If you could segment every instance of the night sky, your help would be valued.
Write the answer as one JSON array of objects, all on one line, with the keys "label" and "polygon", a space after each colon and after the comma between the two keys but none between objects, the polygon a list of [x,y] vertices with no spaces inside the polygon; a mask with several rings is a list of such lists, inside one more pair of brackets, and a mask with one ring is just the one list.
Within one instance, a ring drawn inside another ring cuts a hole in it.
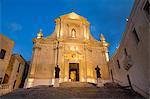
[{"label": "night sky", "polygon": [[15,44],[13,52],[21,54],[26,60],[30,60],[32,55],[32,48],[33,46],[32,39],[36,37],[37,33],[41,27],[43,29],[44,37],[45,37],[51,34],[54,30],[55,26],[54,19],[57,18],[62,15],[72,12],[74,12],[86,18],[91,24],[90,30],[95,39],[99,40],[99,34],[104,34],[106,41],[110,43],[109,52],[111,57],[115,51],[118,47],[123,34],[125,30],[126,23],[126,19],[130,14],[134,1],[135,0],[0,0],[0,32],[9,38],[13,40],[14,40]]}]

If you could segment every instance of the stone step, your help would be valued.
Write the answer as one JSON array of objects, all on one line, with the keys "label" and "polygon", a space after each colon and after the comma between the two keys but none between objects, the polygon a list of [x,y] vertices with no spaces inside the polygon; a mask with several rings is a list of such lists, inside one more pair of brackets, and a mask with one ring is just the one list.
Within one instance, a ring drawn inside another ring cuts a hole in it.
[{"label": "stone step", "polygon": [[96,85],[92,83],[82,82],[62,82],[64,83],[60,83],[60,87],[96,87]]},{"label": "stone step", "polygon": [[[82,99],[80,98],[89,99],[144,99],[143,97],[136,93],[128,89],[127,90],[119,88],[113,87],[99,87],[101,88],[93,87],[69,87],[65,85],[68,84],[69,84],[69,86],[76,84],[79,85],[79,83],[65,83],[60,84],[66,87],[55,87],[43,86],[39,86],[28,89],[21,89],[15,90],[12,92],[1,97],[0,98],[1,99]],[[88,84],[86,83],[80,83],[81,84],[86,85]]]}]

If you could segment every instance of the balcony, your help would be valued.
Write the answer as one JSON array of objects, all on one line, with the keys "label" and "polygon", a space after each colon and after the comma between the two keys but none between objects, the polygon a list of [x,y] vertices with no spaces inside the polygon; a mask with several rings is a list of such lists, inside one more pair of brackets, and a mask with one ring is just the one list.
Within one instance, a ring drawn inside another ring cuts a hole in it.
[{"label": "balcony", "polygon": [[133,62],[131,56],[125,56],[124,60],[123,61],[124,65],[123,63],[123,68],[128,71],[133,65]]}]

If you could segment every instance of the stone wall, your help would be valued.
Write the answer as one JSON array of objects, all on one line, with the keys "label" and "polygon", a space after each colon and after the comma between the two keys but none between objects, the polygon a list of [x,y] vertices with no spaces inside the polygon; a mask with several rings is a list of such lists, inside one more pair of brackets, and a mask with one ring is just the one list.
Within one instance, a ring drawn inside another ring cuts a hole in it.
[{"label": "stone wall", "polygon": [[148,14],[145,10],[145,5],[150,1],[146,0],[135,0],[135,1],[130,17],[129,17],[127,22],[125,31],[123,37],[123,38],[118,49],[117,49],[115,53],[112,57],[109,63],[109,69],[112,80],[113,80],[121,85],[125,86],[129,86],[129,80],[127,79],[130,79],[132,87],[134,90],[140,93],[146,97],[147,97],[150,95],[149,90],[149,83],[150,85],[149,78],[149,69],[148,69],[150,65],[148,64],[149,60],[149,51],[148,42],[149,44],[148,38],[150,26],[150,22],[149,17],[150,19],[150,13],[148,16]]}]

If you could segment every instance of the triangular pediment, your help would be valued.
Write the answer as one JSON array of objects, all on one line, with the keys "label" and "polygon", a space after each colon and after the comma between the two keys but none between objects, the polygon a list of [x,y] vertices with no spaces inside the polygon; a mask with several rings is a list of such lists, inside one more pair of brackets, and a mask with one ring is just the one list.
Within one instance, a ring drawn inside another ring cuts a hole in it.
[{"label": "triangular pediment", "polygon": [[71,12],[71,13],[60,16],[61,17],[73,19],[81,19],[83,17],[79,15],[74,12]]},{"label": "triangular pediment", "polygon": [[85,18],[82,16],[81,16],[78,14],[74,12],[73,12],[60,16],[61,19],[65,19],[78,20],[85,22],[89,24],[89,23],[86,18]]}]

